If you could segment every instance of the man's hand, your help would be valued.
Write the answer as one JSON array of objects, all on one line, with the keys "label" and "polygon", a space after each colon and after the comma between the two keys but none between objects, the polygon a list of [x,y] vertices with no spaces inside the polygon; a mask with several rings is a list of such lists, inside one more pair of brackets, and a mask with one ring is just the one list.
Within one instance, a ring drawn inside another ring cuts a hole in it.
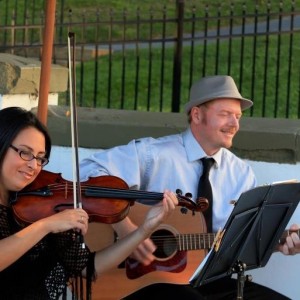
[{"label": "man's hand", "polygon": [[[135,259],[141,263],[145,265],[149,265],[155,258],[153,254],[154,250],[155,252],[156,247],[149,237],[148,238],[138,245],[136,249],[132,252],[131,257]],[[137,225],[132,222],[127,216],[125,219],[118,223],[112,225],[118,236],[120,238],[124,237],[137,228]]]},{"label": "man's hand", "polygon": [[294,255],[298,253],[300,253],[300,241],[299,236],[296,231],[300,229],[299,225],[295,224],[293,224],[290,228],[291,233],[288,235],[284,244],[278,246],[278,250],[284,254],[287,255]]}]

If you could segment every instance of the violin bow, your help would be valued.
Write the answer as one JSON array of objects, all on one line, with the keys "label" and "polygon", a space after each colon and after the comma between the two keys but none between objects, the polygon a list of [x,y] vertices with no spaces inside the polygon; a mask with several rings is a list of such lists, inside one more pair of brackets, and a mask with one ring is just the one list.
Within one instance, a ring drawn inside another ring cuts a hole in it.
[{"label": "violin bow", "polygon": [[[75,53],[75,33],[69,31],[68,36],[68,48],[69,80],[70,102],[71,126],[72,150],[72,156],[73,186],[74,208],[82,208],[81,191],[79,168],[78,142],[78,130],[77,121],[76,98],[76,88]],[[81,234],[82,242],[82,246],[84,249],[85,245]]]}]

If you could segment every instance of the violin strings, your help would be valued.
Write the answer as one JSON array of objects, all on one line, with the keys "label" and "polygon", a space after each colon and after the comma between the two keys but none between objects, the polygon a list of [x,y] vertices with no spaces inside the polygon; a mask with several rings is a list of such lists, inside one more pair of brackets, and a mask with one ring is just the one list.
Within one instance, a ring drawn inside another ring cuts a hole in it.
[{"label": "violin strings", "polygon": [[[157,201],[163,199],[163,193],[144,191],[126,189],[109,187],[97,187],[89,185],[81,184],[81,192],[84,192],[86,197],[92,197],[113,198],[133,200],[141,199],[149,201]],[[66,194],[73,191],[73,185],[66,183],[56,183],[48,185],[54,191],[64,191]],[[190,199],[177,194],[177,199],[178,197],[179,203],[182,202],[185,204],[182,206],[192,206],[192,208],[197,207],[197,204]]]},{"label": "violin strings", "polygon": [[[145,192],[136,190],[129,190],[117,188],[101,187],[97,187],[86,185],[82,185],[81,190],[91,197],[106,197],[132,199],[158,200],[160,200],[164,197],[162,193],[149,192]],[[73,192],[73,187],[69,184],[55,183],[57,184],[51,184],[47,186],[50,187],[50,190],[56,191],[60,191]]]}]

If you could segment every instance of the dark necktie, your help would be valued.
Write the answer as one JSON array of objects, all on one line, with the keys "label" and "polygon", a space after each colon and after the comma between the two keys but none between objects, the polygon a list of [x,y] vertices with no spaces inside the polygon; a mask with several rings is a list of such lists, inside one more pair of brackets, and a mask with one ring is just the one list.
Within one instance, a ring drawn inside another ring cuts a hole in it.
[{"label": "dark necktie", "polygon": [[209,203],[209,206],[207,210],[203,213],[206,221],[208,234],[212,232],[212,216],[213,198],[211,185],[209,179],[209,172],[211,168],[214,163],[215,162],[213,158],[202,158],[201,160],[203,167],[203,171],[199,181],[198,190],[198,197],[203,197],[207,199]]}]

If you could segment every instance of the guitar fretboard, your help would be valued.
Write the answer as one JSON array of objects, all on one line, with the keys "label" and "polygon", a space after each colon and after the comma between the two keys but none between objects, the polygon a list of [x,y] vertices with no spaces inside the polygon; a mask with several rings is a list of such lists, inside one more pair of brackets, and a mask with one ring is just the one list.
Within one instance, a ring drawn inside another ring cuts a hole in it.
[{"label": "guitar fretboard", "polygon": [[[195,250],[208,249],[212,246],[216,236],[216,234],[212,233],[201,233],[199,234],[180,234],[176,235],[176,239],[178,247],[178,250],[182,251]],[[294,231],[288,230],[284,231],[284,232],[278,242],[279,244],[283,244],[285,241],[287,236],[294,232],[298,234],[299,236],[300,232],[300,228],[299,230],[292,230]]]},{"label": "guitar fretboard", "polygon": [[216,236],[216,234],[212,233],[202,233],[200,234],[178,234],[176,237],[177,242],[178,246],[178,250],[184,251],[185,250],[194,250],[207,249],[211,248],[212,245]]}]

